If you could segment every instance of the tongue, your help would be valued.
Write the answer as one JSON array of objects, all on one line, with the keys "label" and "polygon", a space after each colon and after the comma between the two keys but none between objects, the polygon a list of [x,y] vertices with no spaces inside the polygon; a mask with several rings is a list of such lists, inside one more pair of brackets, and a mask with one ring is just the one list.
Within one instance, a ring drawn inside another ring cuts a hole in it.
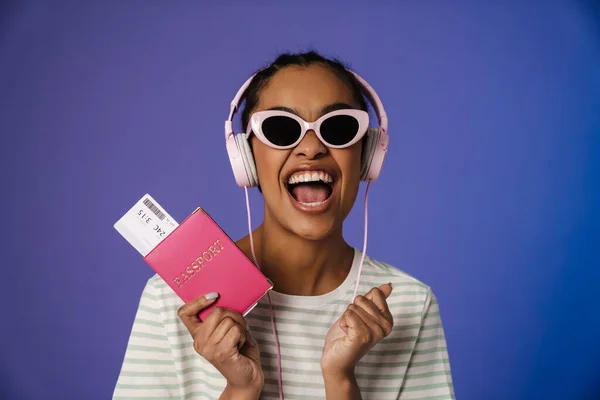
[{"label": "tongue", "polygon": [[329,195],[329,190],[325,184],[298,184],[293,188],[292,193],[295,196],[296,200],[302,203],[306,203],[321,202],[326,200]]}]

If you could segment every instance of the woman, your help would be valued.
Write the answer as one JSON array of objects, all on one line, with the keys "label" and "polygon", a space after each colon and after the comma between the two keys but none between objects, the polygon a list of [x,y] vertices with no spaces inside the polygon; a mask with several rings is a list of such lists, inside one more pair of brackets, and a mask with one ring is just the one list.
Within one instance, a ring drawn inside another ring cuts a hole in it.
[{"label": "woman", "polygon": [[[215,308],[205,322],[199,322],[198,313],[218,299],[218,293],[208,293],[185,305],[157,275],[149,280],[143,293],[113,398],[256,399],[260,398],[393,399],[454,399],[454,394],[445,339],[436,299],[429,287],[394,267],[372,259],[348,244],[342,234],[343,223],[353,206],[359,190],[365,139],[341,148],[331,145],[337,140],[348,143],[337,135],[353,124],[342,124],[352,118],[363,121],[354,126],[362,127],[367,109],[357,78],[340,63],[311,52],[300,54],[284,54],[255,76],[245,92],[246,107],[242,113],[242,127],[250,126],[248,142],[264,201],[264,221],[252,234],[236,242],[246,255],[255,261],[274,284],[274,290],[244,317],[230,310]],[[302,138],[292,118],[314,121],[329,113],[344,115],[346,119],[331,119],[329,128],[309,129]],[[266,110],[279,110],[272,126],[260,123],[269,115]],[[292,148],[280,149],[276,145],[287,144],[301,138]],[[360,286],[354,288],[360,268]],[[361,293],[352,301],[355,288]]]}]

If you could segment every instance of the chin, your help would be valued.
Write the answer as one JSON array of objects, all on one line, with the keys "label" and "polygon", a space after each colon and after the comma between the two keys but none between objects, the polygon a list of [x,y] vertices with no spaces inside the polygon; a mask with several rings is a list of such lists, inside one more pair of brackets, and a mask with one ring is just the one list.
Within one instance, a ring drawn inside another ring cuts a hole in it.
[{"label": "chin", "polygon": [[328,221],[321,218],[305,219],[302,221],[289,218],[286,222],[287,228],[289,230],[297,236],[310,241],[321,241],[329,238],[333,233],[337,231],[338,227],[334,220],[330,220]]}]

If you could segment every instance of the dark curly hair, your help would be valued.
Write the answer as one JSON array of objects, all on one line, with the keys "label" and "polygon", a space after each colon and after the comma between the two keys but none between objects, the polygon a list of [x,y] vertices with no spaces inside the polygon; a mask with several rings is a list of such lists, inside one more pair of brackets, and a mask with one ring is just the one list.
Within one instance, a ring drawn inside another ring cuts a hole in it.
[{"label": "dark curly hair", "polygon": [[250,115],[255,108],[258,102],[260,92],[267,84],[270,78],[283,68],[291,66],[309,66],[316,63],[320,63],[328,67],[344,82],[349,86],[355,99],[362,110],[368,111],[368,107],[362,92],[360,84],[352,73],[348,71],[344,63],[337,59],[330,59],[326,58],[314,51],[299,53],[284,53],[279,55],[271,64],[257,72],[251,83],[246,90],[240,102],[245,100],[245,104],[241,114],[241,118],[242,130],[245,131],[249,121]]}]

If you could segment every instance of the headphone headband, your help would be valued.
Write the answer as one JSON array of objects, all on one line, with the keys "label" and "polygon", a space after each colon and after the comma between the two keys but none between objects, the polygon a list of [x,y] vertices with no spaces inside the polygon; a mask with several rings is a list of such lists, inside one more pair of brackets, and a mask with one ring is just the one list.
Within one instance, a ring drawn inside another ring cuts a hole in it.
[{"label": "headphone headband", "polygon": [[[382,102],[373,88],[361,77],[353,71],[346,70],[354,75],[362,89],[362,93],[367,97],[377,116],[379,124],[379,128],[370,128],[367,134],[361,162],[361,180],[370,182],[377,179],[381,171],[388,147],[388,120]],[[241,187],[252,187],[258,185],[258,176],[252,153],[245,134],[236,135],[233,129],[233,118],[238,108],[239,102],[257,74],[253,74],[239,89],[231,103],[229,115],[225,123],[225,138],[227,151],[236,182]]]}]

